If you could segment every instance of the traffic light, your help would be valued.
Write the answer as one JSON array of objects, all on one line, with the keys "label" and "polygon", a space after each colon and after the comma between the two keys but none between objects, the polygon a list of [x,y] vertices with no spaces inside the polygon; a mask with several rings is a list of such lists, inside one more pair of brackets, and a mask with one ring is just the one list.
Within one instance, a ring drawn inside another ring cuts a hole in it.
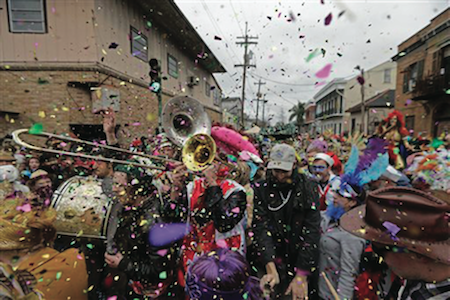
[{"label": "traffic light", "polygon": [[150,88],[154,93],[159,93],[161,90],[161,68],[159,64],[159,61],[155,58],[153,58],[149,60],[150,70],[149,75],[151,79]]}]

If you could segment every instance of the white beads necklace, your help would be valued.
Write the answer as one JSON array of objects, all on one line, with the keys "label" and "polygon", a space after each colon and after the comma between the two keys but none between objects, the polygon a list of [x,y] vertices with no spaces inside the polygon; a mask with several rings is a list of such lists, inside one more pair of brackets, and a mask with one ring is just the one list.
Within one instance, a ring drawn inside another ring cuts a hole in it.
[{"label": "white beads necklace", "polygon": [[282,202],[279,206],[274,208],[269,205],[268,204],[268,209],[271,211],[277,211],[279,210],[286,205],[290,198],[292,193],[292,189],[291,191],[290,189],[286,197],[285,198],[280,190],[279,193],[279,194],[282,200]]}]

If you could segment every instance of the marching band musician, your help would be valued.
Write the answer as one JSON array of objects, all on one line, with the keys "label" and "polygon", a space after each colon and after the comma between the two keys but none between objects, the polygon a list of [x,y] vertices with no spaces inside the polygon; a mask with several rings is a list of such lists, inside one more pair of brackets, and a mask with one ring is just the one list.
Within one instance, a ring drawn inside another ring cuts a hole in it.
[{"label": "marching band musician", "polygon": [[114,238],[114,243],[117,248],[105,253],[105,261],[109,267],[109,273],[104,282],[104,288],[108,297],[117,296],[118,299],[165,299],[179,295],[178,287],[174,282],[176,264],[178,260],[176,243],[168,245],[162,249],[151,245],[149,238],[149,232],[155,224],[167,223],[172,220],[167,219],[164,213],[166,209],[161,202],[160,195],[152,182],[152,178],[146,174],[144,170],[130,165],[116,165],[113,179],[113,190],[116,198],[123,206],[118,215],[118,226]]},{"label": "marching band musician", "polygon": [[178,279],[180,284],[184,286],[185,282],[185,274],[189,265],[198,257],[217,248],[229,248],[244,254],[245,250],[245,222],[246,198],[245,189],[233,180],[227,179],[229,168],[216,161],[202,172],[200,176],[186,185],[185,177],[186,167],[181,164],[177,166],[172,177],[173,184],[171,194],[178,204],[187,208],[185,219],[190,225],[190,231],[183,241],[181,253],[181,264]]}]

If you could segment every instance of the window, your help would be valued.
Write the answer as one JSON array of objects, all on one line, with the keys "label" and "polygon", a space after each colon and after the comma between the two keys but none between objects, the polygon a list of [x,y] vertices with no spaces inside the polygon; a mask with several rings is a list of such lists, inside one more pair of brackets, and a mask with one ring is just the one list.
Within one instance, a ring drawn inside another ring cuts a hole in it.
[{"label": "window", "polygon": [[391,69],[385,69],[384,72],[384,76],[383,83],[391,83]]},{"label": "window", "polygon": [[405,127],[409,130],[414,130],[414,126],[415,116],[406,116],[405,121]]},{"label": "window", "polygon": [[221,102],[221,94],[220,90],[216,87],[213,91],[213,93],[214,105],[219,106],[220,106]]},{"label": "window", "polygon": [[421,60],[411,65],[407,68],[404,70],[403,89],[403,93],[407,93],[412,91],[415,87],[416,83],[416,81],[422,78],[424,65],[424,60]]},{"label": "window", "polygon": [[131,40],[131,52],[132,56],[136,57],[142,60],[147,62],[148,61],[147,48],[148,44],[147,43],[147,37],[135,28],[131,27],[131,34],[130,32]]},{"label": "window", "polygon": [[205,95],[208,97],[212,96],[211,95],[211,87],[209,83],[207,82],[205,82]]},{"label": "window", "polygon": [[8,0],[8,10],[9,26],[10,32],[17,33],[46,33],[46,29],[45,6],[44,0]]},{"label": "window", "polygon": [[178,63],[177,59],[173,56],[169,54],[168,55],[168,74],[173,77],[176,78],[178,78]]}]

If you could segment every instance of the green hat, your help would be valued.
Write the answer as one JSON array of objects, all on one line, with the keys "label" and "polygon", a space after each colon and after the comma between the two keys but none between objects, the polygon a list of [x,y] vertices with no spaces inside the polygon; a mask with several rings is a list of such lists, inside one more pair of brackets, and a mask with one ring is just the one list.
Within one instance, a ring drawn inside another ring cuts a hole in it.
[{"label": "green hat", "polygon": [[114,171],[121,172],[125,173],[129,175],[133,178],[140,178],[146,176],[146,173],[144,168],[133,166],[135,165],[131,165],[131,163],[138,163],[140,162],[133,160],[128,160],[129,163],[130,161],[130,164],[118,164],[114,166]]}]

